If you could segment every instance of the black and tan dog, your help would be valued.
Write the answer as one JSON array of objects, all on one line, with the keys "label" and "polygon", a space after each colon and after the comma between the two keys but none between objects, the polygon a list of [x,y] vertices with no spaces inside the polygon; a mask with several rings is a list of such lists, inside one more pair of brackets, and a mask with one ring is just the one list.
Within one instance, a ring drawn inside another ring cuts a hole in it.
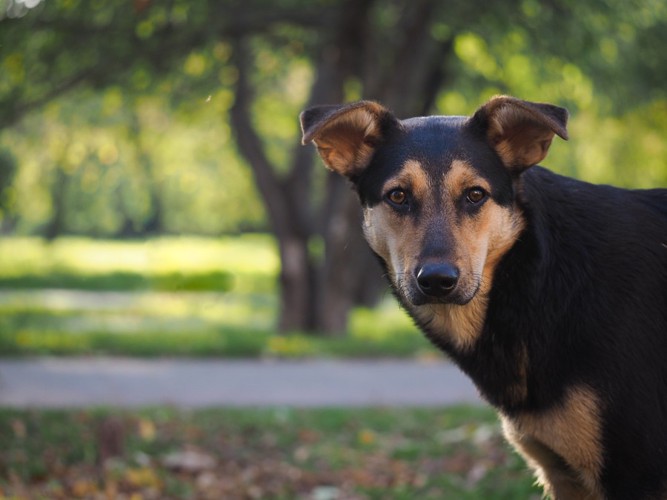
[{"label": "black and tan dog", "polygon": [[667,190],[632,191],[593,185],[557,175],[535,165],[545,157],[554,135],[566,138],[567,110],[503,96],[491,99],[471,117],[427,117],[399,120],[377,103],[364,101],[346,105],[314,107],[302,113],[303,143],[314,142],[327,167],[351,180],[363,205],[365,238],[384,264],[396,296],[422,330],[472,378],[482,395],[499,410],[506,436],[536,472],[547,493],[557,499],[624,499],[667,498]]}]

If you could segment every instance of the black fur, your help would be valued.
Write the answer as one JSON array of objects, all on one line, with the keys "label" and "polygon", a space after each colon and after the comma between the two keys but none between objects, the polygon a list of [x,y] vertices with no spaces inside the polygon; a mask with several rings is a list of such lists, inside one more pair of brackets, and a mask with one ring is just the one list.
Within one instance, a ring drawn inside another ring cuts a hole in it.
[{"label": "black fur", "polygon": [[[475,381],[491,403],[511,413],[519,409],[541,410],[558,400],[567,387],[584,382],[603,398],[604,464],[602,481],[610,498],[636,498],[663,493],[667,480],[667,269],[667,190],[629,191],[607,186],[596,186],[559,176],[537,167],[523,174],[520,201],[526,212],[528,228],[497,268],[483,334],[472,353],[463,355],[450,351],[460,365]],[[512,377],[513,356],[519,344],[525,345],[529,354],[528,398],[521,409],[504,402],[500,373]]]}]

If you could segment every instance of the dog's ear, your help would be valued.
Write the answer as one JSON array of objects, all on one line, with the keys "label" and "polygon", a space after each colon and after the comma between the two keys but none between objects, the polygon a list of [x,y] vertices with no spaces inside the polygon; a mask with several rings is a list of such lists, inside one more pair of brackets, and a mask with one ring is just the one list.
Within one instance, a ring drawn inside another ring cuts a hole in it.
[{"label": "dog's ear", "polygon": [[477,110],[470,121],[470,126],[481,129],[490,144],[495,150],[507,168],[518,173],[542,161],[546,156],[554,135],[568,140],[567,126],[568,114],[566,109],[548,104],[529,102],[507,96],[498,96],[493,98]]},{"label": "dog's ear", "polygon": [[303,135],[302,141],[304,145],[312,141],[316,146],[319,153],[328,168],[340,174],[352,179],[359,175],[370,162],[377,146],[386,132],[390,123],[398,125],[398,120],[384,107],[372,101],[361,101],[349,104],[312,107],[302,112],[300,118]]}]

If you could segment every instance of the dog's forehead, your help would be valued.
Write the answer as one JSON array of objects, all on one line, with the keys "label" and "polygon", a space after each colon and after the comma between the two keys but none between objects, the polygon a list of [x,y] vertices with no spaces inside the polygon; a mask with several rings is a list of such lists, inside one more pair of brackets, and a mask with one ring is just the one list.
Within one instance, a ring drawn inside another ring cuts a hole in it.
[{"label": "dog's forehead", "polygon": [[400,175],[408,165],[412,170],[417,164],[423,174],[431,179],[433,185],[439,184],[456,159],[460,160],[472,168],[475,174],[489,179],[507,176],[489,145],[483,138],[470,131],[467,125],[469,118],[462,116],[431,116],[413,118],[402,120],[400,129],[379,146],[369,166],[357,182],[357,189],[364,203],[372,206],[381,200],[383,186]]},{"label": "dog's forehead", "polygon": [[464,154],[462,146],[463,127],[466,121],[466,117],[442,116],[433,116],[406,119],[401,121],[401,126],[398,132],[393,134],[379,146],[368,169],[362,177],[359,187],[361,191],[372,190],[382,185],[389,179],[399,174],[405,164],[417,162],[429,175],[440,176],[454,159]]},{"label": "dog's forehead", "polygon": [[387,145],[393,152],[400,151],[416,160],[427,162],[440,162],[445,158],[455,154],[460,145],[463,128],[466,121],[466,117],[444,116],[431,116],[406,119],[401,121],[401,132],[391,139]]},{"label": "dog's forehead", "polygon": [[448,137],[452,138],[459,134],[464,125],[467,121],[469,117],[461,116],[428,116],[424,117],[418,117],[405,119],[400,122],[405,133],[415,140],[425,140],[429,138],[438,138]]}]

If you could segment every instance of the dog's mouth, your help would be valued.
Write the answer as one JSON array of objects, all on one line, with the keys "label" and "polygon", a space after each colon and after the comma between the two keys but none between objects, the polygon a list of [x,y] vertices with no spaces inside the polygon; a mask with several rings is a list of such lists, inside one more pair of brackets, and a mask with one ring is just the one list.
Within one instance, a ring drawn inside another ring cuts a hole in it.
[{"label": "dog's mouth", "polygon": [[446,304],[465,305],[474,297],[474,293],[469,295],[454,292],[445,297],[437,297],[426,295],[418,291],[415,291],[407,297],[410,303],[415,306],[420,306],[432,304]]}]

